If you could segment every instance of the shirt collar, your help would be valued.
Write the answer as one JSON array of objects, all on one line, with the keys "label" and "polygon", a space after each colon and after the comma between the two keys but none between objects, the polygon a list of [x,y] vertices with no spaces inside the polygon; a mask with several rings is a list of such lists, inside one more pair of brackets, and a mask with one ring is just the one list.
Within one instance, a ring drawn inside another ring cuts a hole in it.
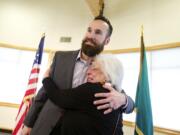
[{"label": "shirt collar", "polygon": [[81,58],[81,56],[82,50],[80,50],[77,56],[76,61],[77,63],[79,61],[84,63],[85,64],[89,65],[91,63],[88,61],[86,61]]},{"label": "shirt collar", "polygon": [[81,58],[81,50],[80,50],[77,56],[76,61],[80,60]]}]

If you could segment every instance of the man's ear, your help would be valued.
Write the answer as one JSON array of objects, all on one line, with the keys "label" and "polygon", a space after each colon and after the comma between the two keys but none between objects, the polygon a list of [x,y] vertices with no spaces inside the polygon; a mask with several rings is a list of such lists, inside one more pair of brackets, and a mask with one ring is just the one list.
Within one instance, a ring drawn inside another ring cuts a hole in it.
[{"label": "man's ear", "polygon": [[107,37],[106,40],[105,45],[107,45],[110,41],[110,37]]}]

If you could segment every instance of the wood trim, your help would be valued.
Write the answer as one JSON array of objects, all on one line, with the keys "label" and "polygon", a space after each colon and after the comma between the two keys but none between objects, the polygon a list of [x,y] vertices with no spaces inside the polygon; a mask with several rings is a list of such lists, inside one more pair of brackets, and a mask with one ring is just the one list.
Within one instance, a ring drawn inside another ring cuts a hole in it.
[{"label": "wood trim", "polygon": [[[175,43],[170,43],[158,45],[154,45],[147,47],[146,48],[147,51],[151,51],[158,50],[167,49],[176,48],[180,47],[180,42],[173,42]],[[105,50],[104,53],[111,53],[115,54],[124,53],[128,53],[139,52],[140,50],[140,48],[127,48],[129,49],[124,49],[110,50]]]},{"label": "wood trim", "polygon": [[5,107],[18,108],[19,108],[20,104],[11,103],[5,102],[0,102],[0,108],[1,106]]},{"label": "wood trim", "polygon": [[163,133],[171,135],[180,135],[180,131],[168,129],[167,128],[155,127],[155,131],[161,133]]},{"label": "wood trim", "polygon": [[[175,43],[170,43],[164,44],[154,45],[146,47],[146,50],[149,51],[159,50],[166,49],[176,48],[180,47],[180,42],[173,42]],[[126,53],[139,52],[140,48],[126,48],[128,49],[124,49],[110,50],[105,50],[102,52],[107,53],[114,53],[112,54]],[[38,49],[36,48],[25,47],[21,46],[15,45],[4,43],[0,43],[0,47],[7,48],[17,49],[21,50],[30,51],[35,51]],[[46,49],[45,48],[45,52],[51,53],[56,51],[58,50]]]},{"label": "wood trim", "polygon": [[[154,126],[154,131],[160,133],[168,134],[169,135],[180,135],[180,131],[170,129],[158,127],[156,126]],[[134,128],[135,127],[135,123],[133,122],[127,121],[123,121],[123,125],[127,125],[126,126]]]},{"label": "wood trim", "polygon": [[[4,43],[0,43],[0,47],[7,48],[15,49],[27,51],[35,51],[38,49],[36,48],[27,47],[15,45]],[[45,52],[51,52],[56,50],[44,49]]]},{"label": "wood trim", "polygon": [[[3,127],[0,127],[0,133],[8,133],[12,133],[12,129]],[[4,134],[2,134],[2,135],[3,135]]]}]

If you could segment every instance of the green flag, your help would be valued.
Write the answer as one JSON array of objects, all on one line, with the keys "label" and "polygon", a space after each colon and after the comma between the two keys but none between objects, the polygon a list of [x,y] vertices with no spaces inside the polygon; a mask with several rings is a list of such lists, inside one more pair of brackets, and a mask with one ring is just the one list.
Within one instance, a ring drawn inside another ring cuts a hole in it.
[{"label": "green flag", "polygon": [[144,44],[143,36],[143,32],[142,31],[141,40],[141,49],[140,66],[140,70],[138,82],[136,94],[135,104],[136,114],[136,119],[134,135],[153,135],[153,120],[151,107],[151,103],[149,91],[148,74],[147,63],[146,58],[146,54]]}]

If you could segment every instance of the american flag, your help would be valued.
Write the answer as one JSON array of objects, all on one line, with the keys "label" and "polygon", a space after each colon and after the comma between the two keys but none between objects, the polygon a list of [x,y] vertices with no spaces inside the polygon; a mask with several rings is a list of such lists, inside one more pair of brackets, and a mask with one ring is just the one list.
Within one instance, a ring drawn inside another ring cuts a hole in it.
[{"label": "american flag", "polygon": [[42,58],[44,43],[45,36],[44,33],[40,41],[38,50],[37,50],[33,64],[32,69],[30,73],[27,89],[24,96],[20,106],[19,109],[16,119],[16,122],[15,127],[12,133],[12,135],[20,135],[23,127],[23,122],[26,115],[27,114],[32,102],[32,100],[36,93],[37,85],[38,81],[38,77],[40,70],[40,66]]}]

